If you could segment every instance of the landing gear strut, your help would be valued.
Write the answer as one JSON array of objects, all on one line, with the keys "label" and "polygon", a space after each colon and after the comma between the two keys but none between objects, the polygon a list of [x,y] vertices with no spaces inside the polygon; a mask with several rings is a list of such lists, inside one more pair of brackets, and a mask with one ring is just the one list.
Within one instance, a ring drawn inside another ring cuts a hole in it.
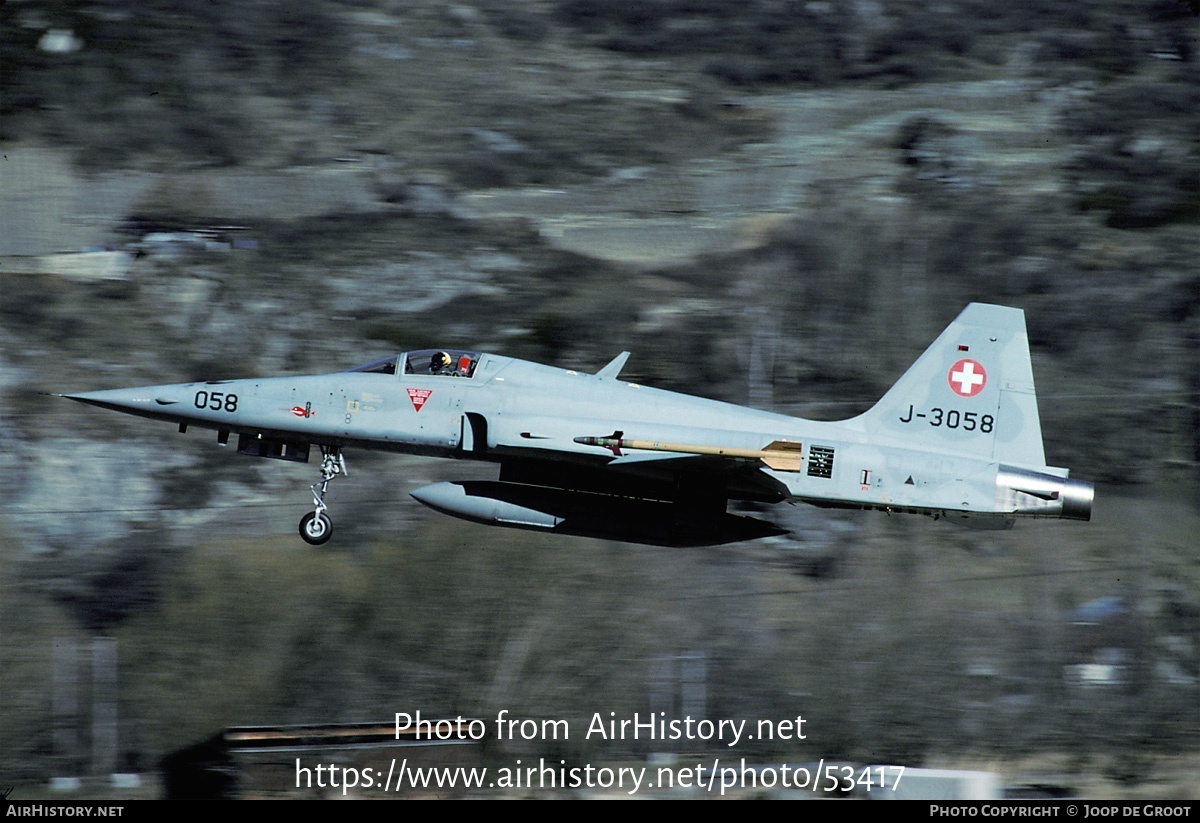
[{"label": "landing gear strut", "polygon": [[344,458],[338,447],[322,447],[321,480],[311,485],[315,507],[314,511],[306,514],[300,521],[299,530],[301,536],[308,544],[319,545],[328,541],[332,534],[332,523],[326,512],[327,508],[324,499],[329,483],[338,476],[348,474]]}]

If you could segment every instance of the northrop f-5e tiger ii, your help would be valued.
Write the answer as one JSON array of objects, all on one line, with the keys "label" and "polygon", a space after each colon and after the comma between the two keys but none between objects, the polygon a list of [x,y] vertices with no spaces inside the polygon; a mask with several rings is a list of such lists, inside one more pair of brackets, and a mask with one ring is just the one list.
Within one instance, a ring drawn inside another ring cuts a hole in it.
[{"label": "northrop f-5e tiger ii", "polygon": [[333,533],[325,497],[330,482],[346,472],[343,449],[369,449],[498,463],[497,480],[434,483],[410,492],[415,499],[441,512],[479,523],[668,546],[704,546],[782,534],[771,522],[727,513],[728,501],[801,502],[822,506],[923,514],[981,528],[1008,528],[1020,517],[1090,520],[1094,488],[1045,461],[1024,314],[1020,309],[971,303],[872,409],[840,423],[812,421],[628,383],[618,377],[630,353],[623,352],[593,375],[475,351],[428,349],[398,354],[343,372],[313,376],[235,379],[67,394],[69,399],[138,416],[216,431],[222,446],[234,435],[240,454],[307,463],[313,445],[320,450],[320,478],[313,485],[314,508],[300,522],[300,534],[309,544],[323,544]]}]

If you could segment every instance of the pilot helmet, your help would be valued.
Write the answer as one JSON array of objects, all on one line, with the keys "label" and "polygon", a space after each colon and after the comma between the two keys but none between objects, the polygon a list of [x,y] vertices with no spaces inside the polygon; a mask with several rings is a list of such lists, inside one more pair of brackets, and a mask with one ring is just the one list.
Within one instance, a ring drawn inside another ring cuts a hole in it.
[{"label": "pilot helmet", "polygon": [[431,371],[435,372],[449,367],[452,361],[450,355],[444,351],[438,351],[432,357],[430,367]]}]

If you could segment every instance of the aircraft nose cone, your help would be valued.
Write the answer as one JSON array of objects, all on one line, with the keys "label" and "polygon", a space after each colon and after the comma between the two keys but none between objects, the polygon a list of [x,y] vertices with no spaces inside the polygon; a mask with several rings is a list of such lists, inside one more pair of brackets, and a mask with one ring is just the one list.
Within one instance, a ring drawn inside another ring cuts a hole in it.
[{"label": "aircraft nose cone", "polygon": [[123,411],[137,410],[154,406],[154,391],[143,389],[121,389],[69,394],[62,396],[76,401],[100,407]]},{"label": "aircraft nose cone", "polygon": [[140,416],[172,420],[190,416],[192,410],[187,386],[160,385],[156,386],[74,393],[59,395],[68,399],[94,406]]}]

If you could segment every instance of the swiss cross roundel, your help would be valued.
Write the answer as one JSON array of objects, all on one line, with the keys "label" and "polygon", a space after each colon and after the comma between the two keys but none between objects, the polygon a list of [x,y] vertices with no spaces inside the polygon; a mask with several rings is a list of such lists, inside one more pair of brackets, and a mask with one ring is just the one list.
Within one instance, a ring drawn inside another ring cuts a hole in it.
[{"label": "swiss cross roundel", "polygon": [[980,363],[971,359],[960,359],[950,368],[947,377],[950,388],[958,395],[964,397],[972,397],[980,393],[986,384],[986,372]]}]

